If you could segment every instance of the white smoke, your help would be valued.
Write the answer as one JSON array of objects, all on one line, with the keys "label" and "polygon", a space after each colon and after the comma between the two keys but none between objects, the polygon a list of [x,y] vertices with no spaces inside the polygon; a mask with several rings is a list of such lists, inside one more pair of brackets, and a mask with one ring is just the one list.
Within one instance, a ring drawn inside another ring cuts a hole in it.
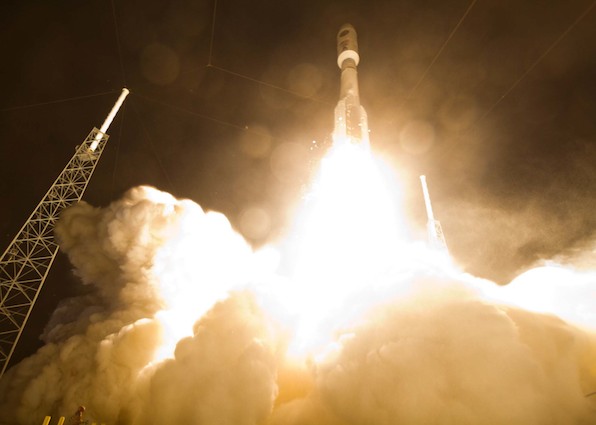
[{"label": "white smoke", "polygon": [[[346,300],[352,303],[351,315],[333,317],[334,333],[324,350],[298,360],[285,356],[288,340],[275,303],[274,289],[254,281],[256,258],[222,215],[204,212],[199,206],[147,187],[139,187],[103,210],[82,203],[64,212],[56,233],[83,282],[94,289],[86,295],[65,301],[55,313],[44,335],[47,345],[11,369],[0,382],[0,423],[39,425],[45,415],[68,416],[80,405],[86,405],[86,419],[100,423],[130,425],[167,424],[318,425],[379,424],[596,424],[596,397],[585,397],[596,390],[596,325],[590,317],[581,329],[553,315],[525,310],[496,285],[461,274],[431,255],[420,259],[414,246],[408,257],[396,258],[396,266],[380,282],[369,282],[373,295],[366,304],[358,292]],[[592,280],[580,287],[587,294],[596,283]],[[596,301],[584,300],[583,308],[596,308]],[[572,306],[573,288],[566,304]]]},{"label": "white smoke", "polygon": [[195,325],[193,337],[188,337],[180,341],[176,348],[175,357],[158,365],[143,384],[144,388],[138,393],[143,395],[133,404],[127,421],[136,424],[230,424],[247,425],[259,423],[270,414],[277,393],[275,347],[273,335],[262,312],[249,294],[235,294],[229,299],[218,304]]},{"label": "white smoke", "polygon": [[[65,211],[56,229],[56,235],[83,282],[94,289],[90,294],[68,300],[59,307],[50,321],[44,336],[47,345],[34,355],[9,370],[0,383],[0,422],[37,425],[45,415],[70,416],[79,405],[86,405],[88,418],[114,424],[131,397],[131,391],[164,342],[168,322],[159,315],[167,312],[167,307],[177,307],[180,314],[191,314],[184,309],[192,306],[196,320],[231,288],[239,283],[238,275],[248,275],[242,264],[249,264],[250,250],[221,214],[203,212],[199,206],[190,201],[177,201],[170,195],[148,187],[138,187],[127,192],[122,199],[103,209],[96,209],[83,202]],[[192,320],[182,332],[192,334]]]},{"label": "white smoke", "polygon": [[[517,309],[493,305],[475,299],[461,300],[447,298],[439,302],[426,302],[423,294],[406,302],[392,302],[376,308],[365,320],[339,337],[335,348],[317,366],[315,388],[309,396],[286,405],[273,414],[272,424],[354,424],[367,423],[383,425],[404,423],[429,424],[592,424],[596,417],[596,404],[584,396],[596,385],[595,364],[596,346],[594,337],[575,329],[555,317],[536,314]],[[431,296],[436,297],[441,288],[437,286]]]}]

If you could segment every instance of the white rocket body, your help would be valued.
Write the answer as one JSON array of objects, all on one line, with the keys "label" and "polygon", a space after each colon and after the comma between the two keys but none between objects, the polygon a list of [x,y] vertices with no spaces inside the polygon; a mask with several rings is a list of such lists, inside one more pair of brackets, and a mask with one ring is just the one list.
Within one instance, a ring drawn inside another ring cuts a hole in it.
[{"label": "white rocket body", "polygon": [[356,32],[353,26],[349,24],[345,24],[341,26],[337,36],[337,62],[341,72],[340,99],[335,109],[335,125],[333,137],[335,143],[341,143],[364,144],[367,148],[369,145],[369,135],[367,117],[366,111],[360,104],[357,75],[357,66],[360,60],[358,51],[357,36]]}]

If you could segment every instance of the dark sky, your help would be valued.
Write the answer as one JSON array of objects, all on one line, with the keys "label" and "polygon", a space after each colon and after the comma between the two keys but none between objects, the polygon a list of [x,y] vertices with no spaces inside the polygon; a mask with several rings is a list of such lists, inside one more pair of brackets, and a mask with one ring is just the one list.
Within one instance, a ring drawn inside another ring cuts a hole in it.
[{"label": "dark sky", "polygon": [[[147,183],[226,214],[235,226],[246,206],[258,206],[268,211],[272,222],[271,234],[254,242],[278,238],[283,232],[331,133],[339,86],[335,47],[335,35],[340,25],[350,21],[358,30],[361,60],[359,68],[361,100],[369,115],[371,145],[399,171],[404,189],[405,208],[412,227],[422,233],[426,218],[417,176],[427,174],[436,217],[440,219],[453,257],[466,271],[504,283],[536,261],[593,249],[596,176],[596,9],[594,0],[536,1],[501,0],[281,1],[218,0],[213,24],[214,1],[88,0],[3,2],[0,18],[1,87],[0,112],[0,189],[3,199],[0,215],[0,241],[6,246],[93,126],[99,127],[124,85],[132,92],[108,133],[112,136],[83,199],[97,206],[106,205],[132,186]],[[76,279],[69,275],[67,261],[60,257],[31,320],[43,324],[60,296],[77,290]],[[296,155],[281,174],[272,163],[276,147],[291,142]],[[247,154],[246,146],[269,146],[260,157]],[[322,149],[309,149],[314,139]]]}]

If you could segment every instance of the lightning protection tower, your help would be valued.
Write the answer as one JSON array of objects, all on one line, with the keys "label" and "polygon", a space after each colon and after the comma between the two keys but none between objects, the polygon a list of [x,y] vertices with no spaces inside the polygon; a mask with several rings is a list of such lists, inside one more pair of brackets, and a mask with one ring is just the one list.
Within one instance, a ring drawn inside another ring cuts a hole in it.
[{"label": "lightning protection tower", "polygon": [[443,252],[449,253],[440,222],[434,218],[434,216],[431,203],[425,176],[421,174],[420,179],[421,181],[426,208],[428,221],[427,222],[427,229],[430,246],[435,249],[445,251]]},{"label": "lightning protection tower", "polygon": [[0,380],[5,371],[57,253],[59,247],[54,238],[54,228],[61,211],[80,200],[88,184],[108,140],[107,130],[129,92],[125,87],[100,129],[94,128],[80,146],[78,146],[73,156],[0,258]]}]

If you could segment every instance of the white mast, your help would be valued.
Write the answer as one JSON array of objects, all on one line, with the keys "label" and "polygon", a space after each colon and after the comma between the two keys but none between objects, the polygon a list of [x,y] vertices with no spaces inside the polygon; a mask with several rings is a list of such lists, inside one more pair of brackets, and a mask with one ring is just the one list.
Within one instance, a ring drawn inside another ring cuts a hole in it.
[{"label": "white mast", "polygon": [[89,149],[94,152],[99,142],[104,134],[106,133],[113,120],[123,103],[126,97],[130,93],[127,88],[123,88],[121,93],[119,97],[108,115],[104,121],[97,134],[94,140]]},{"label": "white mast", "polygon": [[422,186],[424,199],[428,218],[427,225],[428,236],[431,247],[438,249],[444,250],[448,253],[448,250],[440,222],[434,218],[432,207],[425,176],[421,174],[420,178]]}]

